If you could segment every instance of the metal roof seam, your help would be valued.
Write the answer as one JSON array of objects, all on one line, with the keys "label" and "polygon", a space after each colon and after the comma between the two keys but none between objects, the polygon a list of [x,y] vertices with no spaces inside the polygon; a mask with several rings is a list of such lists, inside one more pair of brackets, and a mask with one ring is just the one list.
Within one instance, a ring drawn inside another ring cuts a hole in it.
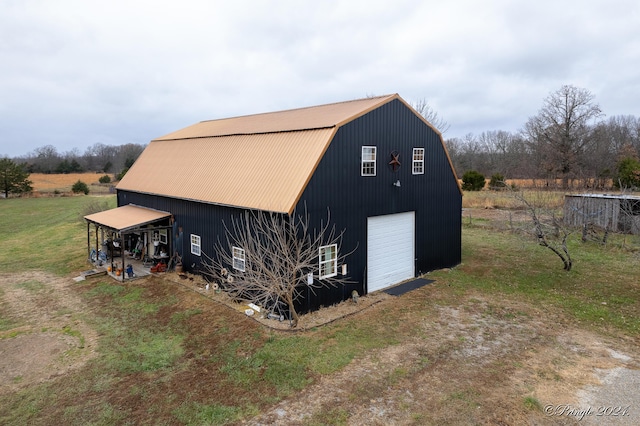
[{"label": "metal roof seam", "polygon": [[187,137],[180,137],[168,139],[155,139],[151,142],[166,142],[180,140],[202,139],[207,138],[220,138],[236,136],[255,136],[273,134],[279,134],[310,131],[317,130],[322,130],[334,128],[341,125],[331,125],[329,126],[322,126],[305,128],[276,131],[252,132],[241,132],[224,134],[208,135],[197,136]]}]

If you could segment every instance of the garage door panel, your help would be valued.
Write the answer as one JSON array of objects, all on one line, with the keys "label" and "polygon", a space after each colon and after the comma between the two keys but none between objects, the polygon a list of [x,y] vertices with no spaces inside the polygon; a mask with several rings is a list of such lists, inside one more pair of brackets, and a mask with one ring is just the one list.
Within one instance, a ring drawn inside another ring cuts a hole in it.
[{"label": "garage door panel", "polygon": [[415,218],[414,212],[395,214],[368,218],[367,265],[368,291],[370,292],[382,289],[414,276]]}]

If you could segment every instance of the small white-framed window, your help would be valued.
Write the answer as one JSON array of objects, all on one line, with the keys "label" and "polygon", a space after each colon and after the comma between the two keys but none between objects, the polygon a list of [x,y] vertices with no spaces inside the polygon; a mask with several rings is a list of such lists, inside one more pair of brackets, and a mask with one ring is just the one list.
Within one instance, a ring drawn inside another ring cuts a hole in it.
[{"label": "small white-framed window", "polygon": [[244,272],[245,270],[245,253],[244,249],[237,247],[232,247],[233,264],[233,268],[240,271]]},{"label": "small white-framed window", "polygon": [[417,174],[424,174],[424,162],[425,148],[413,148],[413,161],[412,174],[416,175]]},{"label": "small white-framed window", "polygon": [[159,239],[160,243],[165,244],[169,243],[168,242],[168,232],[166,229],[162,229],[160,230],[159,231]]},{"label": "small white-framed window", "polygon": [[190,237],[191,249],[191,253],[198,256],[201,256],[201,237],[197,235],[191,233]]},{"label": "small white-framed window", "polygon": [[337,247],[336,243],[331,245],[323,246],[319,248],[319,279],[328,278],[332,277],[337,275]]},{"label": "small white-framed window", "polygon": [[376,176],[376,146],[363,146],[362,149],[361,174],[361,176]]}]

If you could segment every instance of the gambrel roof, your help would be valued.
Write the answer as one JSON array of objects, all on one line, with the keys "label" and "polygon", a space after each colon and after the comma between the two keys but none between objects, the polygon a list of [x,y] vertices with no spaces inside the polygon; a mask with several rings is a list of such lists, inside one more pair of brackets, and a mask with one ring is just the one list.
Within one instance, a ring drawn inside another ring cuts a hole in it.
[{"label": "gambrel roof", "polygon": [[118,185],[117,189],[237,207],[287,213],[291,213],[339,127],[395,99],[407,103],[395,94],[305,108],[201,122],[153,140],[146,148]]}]

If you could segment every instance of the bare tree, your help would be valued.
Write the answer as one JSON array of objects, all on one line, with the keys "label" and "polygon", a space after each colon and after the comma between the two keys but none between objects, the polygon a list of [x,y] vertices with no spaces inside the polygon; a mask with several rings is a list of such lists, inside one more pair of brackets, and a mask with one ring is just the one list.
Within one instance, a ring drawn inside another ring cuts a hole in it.
[{"label": "bare tree", "polygon": [[341,254],[342,233],[336,233],[335,226],[330,226],[329,213],[326,221],[321,222],[319,229],[311,230],[308,213],[287,215],[256,211],[249,211],[237,219],[232,219],[230,227],[225,226],[226,232],[226,244],[218,243],[213,257],[204,256],[207,260],[203,265],[205,275],[219,283],[231,297],[252,302],[257,305],[268,309],[279,302],[284,302],[288,308],[293,328],[297,326],[299,318],[295,305],[309,287],[312,290],[324,287],[343,285],[349,281],[339,273],[338,267],[349,253]]},{"label": "bare tree", "polygon": [[623,193],[615,196],[571,196],[566,199],[564,209],[564,223],[570,226],[582,228],[582,242],[594,241],[603,244],[607,244],[610,234],[618,234],[622,236],[622,248],[626,247],[628,235],[640,235],[640,198],[632,195]]},{"label": "bare tree", "polygon": [[539,152],[541,160],[540,166],[551,177],[561,177],[563,188],[568,188],[569,179],[576,178],[580,163],[584,160],[588,145],[592,139],[592,128],[591,123],[602,115],[599,105],[594,102],[594,97],[588,90],[565,85],[545,99],[543,106],[536,116],[530,118],[525,125],[524,132],[528,137],[533,149]]},{"label": "bare tree", "polygon": [[505,131],[488,131],[482,133],[478,138],[478,142],[481,146],[481,150],[486,158],[486,170],[483,172],[488,176],[497,173],[504,173],[507,177],[512,177],[515,171],[519,168],[518,159],[513,155],[515,146],[515,136],[509,132]]},{"label": "bare tree", "polygon": [[129,143],[122,145],[118,146],[116,157],[113,162],[114,166],[114,171],[120,172],[124,170],[128,170],[133,164],[141,154],[144,150],[146,146],[144,145]]},{"label": "bare tree", "polygon": [[33,150],[35,151],[27,156],[27,163],[29,164],[30,172],[41,173],[53,173],[61,160],[61,157],[58,153],[56,148],[52,145],[46,145]]},{"label": "bare tree", "polygon": [[461,164],[462,160],[463,146],[462,141],[458,138],[453,138],[449,139],[445,139],[444,142],[456,173],[456,176],[462,176],[464,170]]},{"label": "bare tree", "polygon": [[545,191],[536,191],[526,196],[524,192],[514,191],[513,195],[516,200],[524,206],[530,220],[527,226],[524,230],[535,238],[540,246],[546,247],[559,257],[563,261],[563,270],[568,271],[572,270],[573,262],[567,244],[567,240],[571,232],[570,228],[564,225],[563,219],[558,212],[558,209],[551,198],[552,194]]},{"label": "bare tree", "polygon": [[415,102],[410,103],[413,108],[439,131],[443,135],[449,130],[450,126],[443,118],[439,116],[437,112],[430,106],[426,99],[423,98]]},{"label": "bare tree", "polygon": [[84,156],[87,170],[110,172],[112,170],[119,148],[115,146],[108,145],[101,143],[96,143],[86,149]]},{"label": "bare tree", "polygon": [[627,243],[627,235],[640,235],[640,200],[634,197],[628,197],[622,196],[619,201],[620,205],[619,212],[620,217],[619,218],[618,231],[623,234],[622,246],[625,247]]}]

